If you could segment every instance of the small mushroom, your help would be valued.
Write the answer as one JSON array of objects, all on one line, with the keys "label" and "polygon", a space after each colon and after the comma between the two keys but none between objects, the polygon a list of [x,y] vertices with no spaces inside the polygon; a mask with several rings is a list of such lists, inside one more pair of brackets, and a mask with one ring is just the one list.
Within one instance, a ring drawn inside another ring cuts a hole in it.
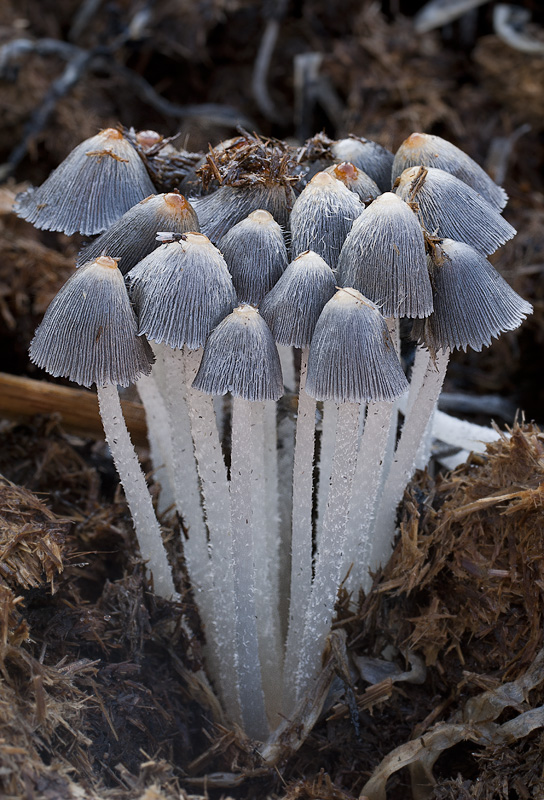
[{"label": "small mushroom", "polygon": [[514,236],[516,231],[500,214],[496,208],[492,206],[470,186],[444,170],[414,166],[404,171],[400,176],[396,192],[404,201],[417,203],[418,213],[422,224],[429,233],[467,243],[485,255],[493,253],[496,249]]},{"label": "small mushroom", "polygon": [[127,277],[130,295],[138,311],[140,333],[159,344],[163,343],[172,348],[181,349],[185,344],[190,350],[203,347],[209,332],[234,308],[236,297],[229,270],[221,254],[203,234],[189,233],[182,239],[163,244],[147,256],[129,272]]},{"label": "small mushroom", "polygon": [[198,218],[195,211],[185,198],[178,193],[165,193],[149,196],[131,208],[103,233],[81,250],[78,257],[77,266],[103,254],[115,257],[124,276],[141,260],[159,246],[160,242],[157,238],[157,232],[166,231],[179,234],[199,230]]},{"label": "small mushroom", "polygon": [[391,172],[394,156],[389,150],[375,142],[361,137],[352,136],[337,141],[332,144],[331,149],[334,156],[339,162],[348,161],[368,175],[378,186],[382,192],[391,191]]},{"label": "small mushroom", "polygon": [[484,198],[495,208],[500,211],[505,207],[508,197],[503,188],[497,185],[483,169],[471,158],[456,146],[438,136],[415,132],[408,137],[401,145],[395,155],[392,170],[392,177],[393,183],[407,169],[418,165],[440,169],[451,174],[468,185]]},{"label": "small mushroom", "polygon": [[17,197],[15,208],[16,214],[41,229],[57,231],[70,235],[76,232],[88,236],[100,233],[109,227],[127,211],[145,197],[156,192],[143,163],[135,149],[119,130],[108,128],[77,146],[39,188],[31,189]]},{"label": "small mushroom", "polygon": [[160,596],[172,597],[175,593],[171,570],[146,482],[124,421],[116,384],[125,386],[150,372],[153,356],[147,342],[137,334],[137,322],[127,294],[123,279],[115,260],[107,257],[100,257],[75,272],[53,300],[30,346],[31,361],[55,376],[62,376],[86,386],[96,383],[100,411],[107,440],[127,498],[142,555],[153,577],[155,589]]},{"label": "small mushroom", "polygon": [[293,255],[296,256],[308,250],[312,250],[320,255],[332,269],[335,269],[340,251],[353,222],[362,212],[364,208],[357,196],[341,182],[326,172],[320,172],[314,176],[296,200],[291,213],[291,232],[292,236],[291,247]]},{"label": "small mushroom", "polygon": [[231,458],[230,487],[232,535],[232,553],[235,591],[235,612],[234,627],[239,679],[245,690],[240,694],[241,714],[245,730],[252,736],[263,739],[268,733],[263,686],[270,704],[269,711],[275,709],[278,698],[277,688],[281,685],[282,648],[277,625],[277,602],[270,580],[269,543],[263,537],[262,526],[256,523],[257,508],[266,506],[266,475],[262,458],[265,401],[278,399],[283,392],[283,381],[278,353],[272,335],[265,322],[253,306],[243,305],[238,307],[218,325],[208,338],[200,367],[193,384],[194,388],[212,395],[232,394]]},{"label": "small mushroom", "polygon": [[261,209],[254,211],[245,219],[233,226],[221,239],[218,246],[224,257],[230,272],[239,302],[258,306],[265,295],[274,285],[286,268],[288,261],[287,250],[281,228],[268,211]]},{"label": "small mushroom", "polygon": [[353,286],[379,306],[385,317],[425,317],[432,311],[432,293],[427,268],[424,237],[416,216],[408,205],[395,194],[387,191],[369,205],[354,223],[342,249],[338,264],[338,280],[341,286]]},{"label": "small mushroom", "polygon": [[434,311],[427,319],[415,322],[413,330],[413,337],[435,352],[439,350],[471,349],[479,351],[491,344],[492,339],[507,331],[516,329],[533,309],[531,305],[524,300],[515,292],[482,254],[465,243],[444,239],[435,248],[429,265],[434,289]]},{"label": "small mushroom", "polygon": [[381,192],[376,182],[363,171],[350,162],[345,161],[338,164],[333,165],[324,170],[324,171],[343,183],[350,191],[354,192],[365,205],[368,204],[377,198]]}]

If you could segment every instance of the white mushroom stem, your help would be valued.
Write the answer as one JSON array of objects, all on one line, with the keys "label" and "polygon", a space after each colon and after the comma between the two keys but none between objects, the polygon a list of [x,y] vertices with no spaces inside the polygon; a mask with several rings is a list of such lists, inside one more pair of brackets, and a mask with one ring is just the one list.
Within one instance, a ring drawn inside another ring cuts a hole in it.
[{"label": "white mushroom stem", "polygon": [[276,452],[275,423],[273,443],[271,437],[271,411],[275,415],[275,402],[251,402],[249,423],[254,444],[250,452],[251,463],[252,520],[255,562],[255,577],[257,589],[255,600],[256,613],[258,622],[259,652],[266,709],[272,728],[280,721],[278,714],[281,702],[282,660],[283,651],[279,627],[279,591],[277,517],[274,511],[277,501],[277,477],[275,460]]},{"label": "white mushroom stem", "polygon": [[255,553],[253,531],[253,515],[254,507],[252,471],[252,453],[263,445],[254,436],[254,427],[247,422],[251,419],[251,401],[233,397],[231,439],[231,476],[230,485],[232,532],[232,548],[235,596],[234,639],[238,667],[237,671],[240,690],[241,716],[244,730],[248,736],[265,741],[269,731],[266,717],[259,648],[259,634],[256,610],[256,584]]},{"label": "white mushroom stem", "polygon": [[387,452],[391,439],[391,426],[396,423],[397,407],[396,402],[372,402],[368,404],[366,420],[360,445],[350,505],[348,528],[348,541],[344,566],[346,572],[353,563],[347,587],[356,589],[362,585],[366,592],[369,587],[369,577],[368,572],[371,547],[371,534],[384,479],[384,469]]},{"label": "white mushroom stem", "polygon": [[[292,496],[293,486],[292,482],[294,451],[294,434],[295,426],[291,415],[279,414],[277,422],[277,490],[282,502],[277,504],[279,535],[278,571],[280,584],[279,593],[280,623],[282,636],[286,637],[289,600],[289,582],[291,566],[290,558],[291,544],[291,532]],[[294,360],[294,351],[292,347],[277,344],[285,389],[289,392],[295,392],[296,382]]]},{"label": "white mushroom stem", "polygon": [[293,476],[292,530],[291,557],[291,573],[288,629],[284,670],[284,710],[287,715],[295,702],[295,689],[292,678],[298,663],[301,638],[303,633],[305,616],[310,594],[312,578],[312,507],[316,401],[306,393],[305,388],[309,348],[303,348],[301,356],[300,383],[297,416]]},{"label": "white mushroom stem", "polygon": [[391,468],[385,484],[373,536],[373,544],[370,560],[370,567],[374,570],[388,560],[395,531],[395,522],[397,509],[406,488],[415,471],[419,447],[436,407],[444,380],[451,353],[447,350],[438,352],[435,359],[430,359],[423,376],[419,390],[406,416]]},{"label": "white mushroom stem", "polygon": [[211,618],[211,605],[208,591],[204,587],[208,585],[210,567],[206,528],[201,503],[199,479],[193,448],[186,394],[184,361],[182,351],[164,347],[163,354],[166,376],[165,399],[168,412],[172,443],[172,473],[174,494],[178,511],[187,529],[187,533],[183,541],[184,553],[188,571],[195,593],[195,599],[204,619]]},{"label": "white mushroom stem", "polygon": [[141,554],[152,576],[156,594],[168,598],[176,595],[171,569],[161,535],[160,527],[154,511],[146,480],[130,438],[124,419],[117,389],[115,385],[97,386],[98,401],[106,439],[122,484],[132,517]]},{"label": "white mushroom stem", "polygon": [[212,617],[204,621],[208,632],[207,653],[211,676],[220,687],[220,693],[229,718],[241,723],[238,688],[236,678],[236,661],[232,638],[232,621],[234,617],[234,585],[229,487],[212,397],[192,388],[192,383],[198,370],[202,355],[202,349],[192,351],[184,349],[187,400],[194,450],[200,477],[203,500],[210,542],[209,580],[205,589],[212,594]]},{"label": "white mushroom stem", "polygon": [[319,454],[319,463],[317,497],[317,517],[316,530],[317,546],[319,546],[329,491],[335,446],[337,415],[338,408],[335,402],[324,400],[322,410],[321,435]]},{"label": "white mushroom stem", "polygon": [[144,407],[154,480],[160,485],[160,492],[158,506],[160,514],[175,504],[171,473],[172,455],[172,447],[170,427],[168,423],[168,416],[165,403],[154,375],[155,366],[149,376],[141,375],[135,385]]},{"label": "white mushroom stem", "polygon": [[338,589],[342,578],[343,555],[345,547],[348,512],[357,460],[359,417],[360,405],[355,403],[342,403],[338,408],[336,439],[329,492],[315,568],[315,577],[306,614],[304,634],[302,639],[299,666],[295,677],[297,700],[317,675],[320,669],[321,659],[332,622]]}]

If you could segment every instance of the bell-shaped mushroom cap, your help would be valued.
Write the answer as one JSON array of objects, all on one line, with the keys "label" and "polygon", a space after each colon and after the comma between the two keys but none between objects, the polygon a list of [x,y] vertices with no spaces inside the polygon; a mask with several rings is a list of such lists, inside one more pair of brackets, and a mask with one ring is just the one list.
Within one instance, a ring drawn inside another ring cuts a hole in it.
[{"label": "bell-shaped mushroom cap", "polygon": [[356,195],[341,182],[324,171],[315,175],[296,200],[291,215],[291,250],[294,257],[308,250],[312,250],[320,255],[332,269],[335,269],[340,251],[353,222],[365,209]]},{"label": "bell-shaped mushroom cap", "polygon": [[232,277],[239,303],[248,303],[257,306],[283,273],[288,263],[287,250],[281,228],[268,211],[260,209],[253,212],[245,219],[233,226],[220,241],[218,246],[224,257]]},{"label": "bell-shaped mushroom cap", "polygon": [[222,186],[210,195],[192,199],[192,203],[197,213],[202,233],[207,235],[212,242],[216,243],[235,225],[244,219],[252,212],[260,209],[268,211],[284,230],[289,230],[289,214],[295,199],[295,195],[292,187],[279,184],[255,184],[249,186],[239,187],[226,185]]},{"label": "bell-shaped mushroom cap", "polygon": [[142,374],[149,374],[153,360],[153,354],[146,340],[137,334],[137,321],[127,293],[123,278],[113,258],[99,257],[74,273],[52,301],[30,345],[30,360],[55,377],[65,377],[83,386],[116,384],[126,387]]},{"label": "bell-shaped mushroom cap", "polygon": [[223,395],[230,391],[233,396],[252,401],[279,400],[283,393],[283,379],[279,355],[270,330],[255,307],[248,305],[240,305],[222,321],[209,336],[198,372],[193,384],[194,388],[211,395]]},{"label": "bell-shaped mushroom cap", "polygon": [[413,326],[413,336],[434,351],[472,348],[477,351],[491,344],[492,338],[497,337],[503,332],[516,329],[532,310],[532,306],[521,298],[492,266],[485,257],[465,243],[445,239],[436,248],[435,256],[430,260],[434,290],[434,312],[426,320],[418,321]]},{"label": "bell-shaped mushroom cap", "polygon": [[259,311],[269,326],[276,341],[283,345],[305,348],[309,346],[317,321],[324,306],[335,293],[336,283],[333,271],[319,255],[312,251],[306,251],[289,264],[282,276],[264,299]]},{"label": "bell-shaped mushroom cap", "polygon": [[393,182],[400,176],[405,169],[419,165],[436,168],[448,172],[470,186],[500,212],[505,207],[508,197],[503,188],[497,185],[481,167],[471,158],[456,146],[438,136],[416,132],[410,135],[400,146],[395,156],[392,171],[392,178]]},{"label": "bell-shaped mushroom cap", "polygon": [[485,199],[465,183],[449,173],[439,169],[415,166],[404,171],[400,177],[396,192],[404,201],[417,203],[419,219],[428,232],[444,238],[450,238],[467,243],[485,255],[493,253],[496,249],[514,236],[517,231]]},{"label": "bell-shaped mushroom cap", "polygon": [[85,235],[93,235],[104,231],[140,200],[155,193],[155,189],[138,154],[130,142],[117,129],[105,129],[76,147],[39,188],[29,190],[17,198],[15,209],[17,214],[40,229],[60,231],[68,235],[79,232]]},{"label": "bell-shaped mushroom cap", "polygon": [[425,317],[432,311],[432,293],[428,271],[423,232],[415,215],[409,206],[395,194],[388,192],[383,194],[367,207],[354,223],[341,251],[338,266],[338,281],[341,286],[352,286],[379,306],[386,317]]},{"label": "bell-shaped mushroom cap", "polygon": [[339,161],[348,161],[367,174],[378,186],[382,192],[391,191],[391,172],[394,156],[390,151],[373,141],[356,137],[351,137],[334,142],[331,148],[334,157]]},{"label": "bell-shaped mushroom cap", "polygon": [[150,196],[131,208],[107,230],[90,243],[82,248],[78,256],[77,266],[102,255],[110,255],[118,261],[121,272],[125,275],[141,260],[159,246],[156,235],[159,231],[178,233],[199,231],[198,218],[193,208],[182,195],[175,193],[169,193]]},{"label": "bell-shaped mushroom cap", "polygon": [[381,191],[375,181],[371,178],[363,171],[355,166],[350,162],[345,161],[338,164],[334,164],[326,169],[324,171],[343,183],[349,190],[355,193],[364,204],[368,204],[374,200],[380,195]]},{"label": "bell-shaped mushroom cap", "polygon": [[317,323],[310,347],[306,388],[308,394],[318,400],[331,400],[337,403],[352,402],[391,401],[407,390],[408,384],[399,361],[384,318],[374,304],[353,288],[340,289],[325,306]]},{"label": "bell-shaped mushroom cap", "polygon": [[203,234],[189,233],[179,240],[163,244],[145,258],[129,272],[127,277],[130,296],[136,307],[139,321],[139,333],[158,343],[164,343],[173,349],[179,349],[186,345],[189,349],[196,349],[203,346],[210,331],[232,310],[236,303],[236,296],[229,271],[221,254]]}]

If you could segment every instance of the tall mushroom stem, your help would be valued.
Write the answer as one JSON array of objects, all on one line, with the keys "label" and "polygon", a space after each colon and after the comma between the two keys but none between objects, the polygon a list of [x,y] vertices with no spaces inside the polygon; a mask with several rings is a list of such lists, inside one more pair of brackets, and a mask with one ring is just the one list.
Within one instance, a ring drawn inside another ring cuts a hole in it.
[{"label": "tall mushroom stem", "polygon": [[360,404],[347,402],[339,405],[338,410],[335,447],[330,485],[315,569],[315,577],[307,610],[299,664],[295,678],[297,699],[317,674],[328,634],[331,627],[337,593],[341,580],[341,571],[344,560],[342,556],[345,546],[349,503],[356,466],[357,457]]},{"label": "tall mushroom stem", "polygon": [[165,403],[154,375],[156,364],[149,376],[143,375],[137,380],[136,387],[145,411],[146,422],[154,479],[160,486],[160,492],[158,504],[159,514],[175,504],[172,482],[171,468],[172,460],[172,443],[167,411]]},{"label": "tall mushroom stem", "polygon": [[212,617],[205,621],[211,640],[206,648],[212,676],[219,684],[223,701],[229,717],[241,723],[238,687],[236,683],[236,661],[231,631],[234,614],[234,585],[229,487],[212,397],[191,387],[201,361],[202,349],[192,351],[185,348],[184,353],[187,400],[194,450],[201,482],[203,501],[210,541],[210,579],[212,598]]},{"label": "tall mushroom stem", "polygon": [[210,599],[205,588],[209,578],[209,555],[206,528],[201,503],[198,471],[194,455],[186,393],[184,360],[182,351],[165,346],[162,348],[166,373],[165,400],[169,417],[172,440],[172,470],[173,486],[177,508],[187,529],[187,534],[183,541],[184,553],[197,604],[206,620],[212,616]]},{"label": "tall mushroom stem", "polygon": [[334,402],[327,400],[323,401],[322,410],[321,435],[319,457],[319,470],[317,492],[317,515],[316,532],[317,546],[319,546],[327,503],[330,484],[335,445],[338,406]]},{"label": "tall mushroom stem", "polygon": [[249,736],[264,741],[269,731],[266,717],[260,657],[256,604],[256,575],[252,512],[254,508],[252,486],[252,453],[262,444],[254,439],[254,427],[247,423],[251,416],[251,401],[234,396],[232,403],[231,454],[231,478],[230,485],[232,532],[232,559],[234,575],[235,601],[235,645],[238,668],[237,672],[240,689],[241,716],[244,729]]},{"label": "tall mushroom stem", "polygon": [[117,470],[119,474],[132,517],[141,553],[153,578],[155,592],[162,597],[172,597],[176,594],[171,569],[161,535],[160,527],[155,514],[146,481],[128,432],[124,419],[116,386],[115,385],[97,386],[98,401],[106,438]]},{"label": "tall mushroom stem", "polygon": [[287,714],[295,701],[295,688],[289,677],[293,675],[297,664],[301,638],[304,628],[305,615],[310,595],[312,578],[312,505],[316,401],[306,393],[305,388],[309,348],[303,348],[301,356],[300,381],[297,417],[293,478],[292,531],[291,556],[291,574],[288,629],[284,670],[284,709]]},{"label": "tall mushroom stem", "polygon": [[397,508],[406,487],[413,475],[416,467],[416,461],[420,443],[435,409],[441,391],[450,357],[450,351],[446,349],[438,352],[435,358],[429,360],[418,392],[405,419],[401,435],[390,471],[385,483],[379,512],[375,525],[370,563],[371,568],[375,568],[387,560],[394,536]]},{"label": "tall mushroom stem", "polygon": [[366,592],[369,585],[368,567],[371,548],[371,533],[376,514],[384,478],[384,470],[388,447],[391,440],[391,427],[396,422],[397,402],[372,402],[368,404],[366,420],[360,445],[350,504],[348,528],[348,543],[346,547],[346,560],[344,566],[345,571],[350,567],[350,559],[353,564],[348,586],[357,588],[362,585]]},{"label": "tall mushroom stem", "polygon": [[[277,498],[277,490],[273,480],[272,458],[269,451],[270,439],[266,430],[271,411],[276,411],[272,402],[251,402],[249,422],[253,444],[249,457],[252,463],[251,486],[253,515],[252,522],[255,562],[255,578],[258,589],[255,600],[258,625],[259,651],[265,700],[269,721],[280,721],[277,715],[281,702],[282,657],[283,653],[279,625],[279,589],[277,524],[271,507]],[[276,448],[274,439],[274,458]]]}]

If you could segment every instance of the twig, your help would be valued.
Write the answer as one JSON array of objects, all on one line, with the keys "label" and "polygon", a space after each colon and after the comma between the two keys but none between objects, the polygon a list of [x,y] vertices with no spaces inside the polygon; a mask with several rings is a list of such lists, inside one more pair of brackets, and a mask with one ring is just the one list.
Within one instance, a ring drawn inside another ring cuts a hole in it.
[{"label": "twig", "polygon": [[5,180],[19,164],[26,155],[30,141],[44,129],[59,100],[67,94],[88,69],[93,56],[91,52],[80,50],[72,54],[63,72],[51,85],[43,101],[33,113],[25,125],[22,139],[10,153],[5,163],[0,166],[0,181]]},{"label": "twig", "polygon": [[[46,381],[40,381],[23,377],[0,373],[0,417],[15,420],[25,419],[40,414],[60,413],[62,420],[62,424],[65,429],[75,434],[103,438],[103,429],[99,414],[96,395],[90,391],[63,386]],[[143,408],[138,402],[122,401],[123,413],[133,440],[138,446],[147,444],[145,417]]]},{"label": "twig", "polygon": [[68,34],[69,41],[73,42],[77,41],[83,32],[88,26],[91,20],[99,9],[102,2],[102,0],[84,0],[74,16],[71,27]]},{"label": "twig", "polygon": [[261,113],[269,120],[276,123],[285,123],[286,119],[279,111],[275,105],[268,91],[267,78],[270,65],[280,28],[280,24],[286,10],[287,0],[280,0],[273,16],[267,20],[255,61],[252,78],[252,90],[253,96]]},{"label": "twig", "polygon": [[33,113],[25,126],[23,138],[11,152],[6,162],[0,166],[0,181],[5,180],[25,157],[30,141],[40,133],[47,123],[59,100],[66,95],[88,70],[115,72],[127,82],[144,103],[150,105],[168,117],[181,118],[200,118],[207,124],[226,125],[234,127],[242,124],[251,128],[255,124],[246,116],[232,107],[215,104],[203,104],[179,105],[171,102],[157,93],[145,78],[123,65],[118,63],[112,58],[113,48],[103,47],[85,50],[67,42],[51,39],[32,41],[28,39],[16,39],[0,48],[0,75],[5,74],[14,60],[29,53],[36,53],[43,56],[56,55],[67,60],[67,64],[62,74],[54,81],[41,104]]},{"label": "twig", "polygon": [[255,127],[255,123],[243,113],[230,106],[210,103],[200,104],[178,105],[159,95],[147,80],[129,68],[110,59],[100,59],[100,68],[115,72],[129,83],[143,102],[151,106],[168,117],[181,118],[202,118],[207,124],[226,125],[234,127],[242,125],[251,129]]}]

